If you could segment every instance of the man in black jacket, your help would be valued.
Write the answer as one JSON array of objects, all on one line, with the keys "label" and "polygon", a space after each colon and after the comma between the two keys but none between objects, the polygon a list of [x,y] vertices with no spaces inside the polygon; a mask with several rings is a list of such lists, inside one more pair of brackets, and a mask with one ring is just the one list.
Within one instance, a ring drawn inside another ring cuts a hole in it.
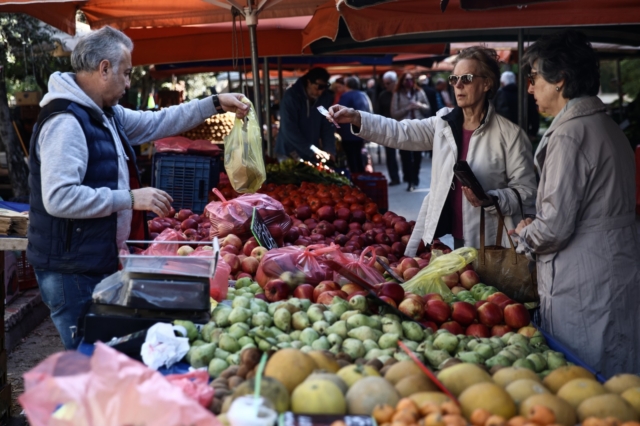
[{"label": "man in black jacket", "polygon": [[[496,112],[516,124],[518,124],[518,90],[516,82],[516,75],[510,71],[504,71],[501,76],[501,87],[497,92],[494,100],[494,104]],[[534,97],[531,95],[527,95],[528,99],[527,111],[528,123],[527,133],[531,138],[537,135],[539,128],[539,116]]]}]

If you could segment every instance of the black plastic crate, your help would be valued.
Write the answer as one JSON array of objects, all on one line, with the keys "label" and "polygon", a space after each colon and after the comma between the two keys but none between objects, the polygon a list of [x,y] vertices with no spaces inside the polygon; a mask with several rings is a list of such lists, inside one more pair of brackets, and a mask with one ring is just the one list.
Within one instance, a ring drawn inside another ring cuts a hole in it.
[{"label": "black plastic crate", "polygon": [[203,212],[204,208],[208,203],[208,193],[218,184],[220,163],[218,158],[203,156],[156,153],[153,158],[152,186],[168,192],[174,200],[172,204],[175,209],[190,209],[197,213]]}]

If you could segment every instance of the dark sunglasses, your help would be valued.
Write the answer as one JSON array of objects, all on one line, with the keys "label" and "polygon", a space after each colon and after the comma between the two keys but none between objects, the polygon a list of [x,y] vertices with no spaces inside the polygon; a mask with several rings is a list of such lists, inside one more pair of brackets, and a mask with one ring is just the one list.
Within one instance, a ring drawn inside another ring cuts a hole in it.
[{"label": "dark sunglasses", "polygon": [[324,90],[328,88],[328,84],[326,83],[321,83],[315,82],[312,84],[315,84],[317,86],[318,90]]},{"label": "dark sunglasses", "polygon": [[465,85],[471,84],[474,78],[474,77],[483,78],[485,76],[481,76],[472,74],[465,74],[460,76],[456,75],[450,75],[448,79],[449,83],[453,86],[457,85],[459,80],[460,81]]},{"label": "dark sunglasses", "polygon": [[531,86],[534,86],[535,84],[535,78],[537,77],[538,73],[539,72],[532,72],[528,74],[528,79]]}]

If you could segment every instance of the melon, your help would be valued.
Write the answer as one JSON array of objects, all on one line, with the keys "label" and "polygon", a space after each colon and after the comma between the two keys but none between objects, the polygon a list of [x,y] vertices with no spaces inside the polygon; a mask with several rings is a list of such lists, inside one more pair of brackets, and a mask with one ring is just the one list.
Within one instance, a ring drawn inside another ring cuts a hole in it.
[{"label": "melon", "polygon": [[565,400],[576,410],[582,402],[587,399],[594,396],[606,394],[607,392],[604,386],[596,381],[589,379],[574,379],[565,384],[558,392],[557,396]]},{"label": "melon", "polygon": [[581,422],[590,417],[594,417],[602,419],[609,417],[613,417],[617,419],[621,422],[638,421],[639,416],[627,401],[619,395],[615,394],[606,394],[591,397],[583,401],[577,409],[578,418]]},{"label": "melon", "polygon": [[272,377],[282,383],[290,393],[312,373],[317,367],[315,361],[308,355],[296,349],[287,348],[278,351],[268,360],[264,372],[264,376],[268,377]]},{"label": "melon", "polygon": [[564,400],[552,394],[537,394],[530,397],[520,404],[519,413],[522,416],[526,418],[533,407],[537,405],[541,405],[551,410],[554,414],[556,418],[555,423],[564,426],[575,426],[577,422],[576,413],[572,406]]},{"label": "melon", "polygon": [[386,404],[395,407],[400,399],[400,396],[392,384],[382,377],[366,377],[357,381],[354,385],[350,387],[346,395],[348,414],[370,416],[377,404]]},{"label": "melon", "polygon": [[452,401],[446,394],[439,392],[420,392],[414,394],[409,397],[419,408],[421,406],[425,403],[433,403],[439,406],[443,403]]},{"label": "melon", "polygon": [[522,379],[528,379],[540,382],[541,383],[539,376],[533,371],[527,368],[519,367],[508,367],[498,370],[492,377],[494,382],[500,386],[505,388],[511,383],[517,380]]},{"label": "melon", "polygon": [[329,380],[317,379],[305,381],[295,388],[291,396],[291,405],[293,413],[304,414],[342,415],[346,414],[347,407],[345,398],[339,387]]},{"label": "melon", "polygon": [[340,370],[341,367],[335,359],[331,358],[324,353],[320,351],[311,351],[306,354],[314,360],[318,367],[318,369],[326,371],[331,373],[335,373]]},{"label": "melon", "polygon": [[516,415],[516,406],[508,393],[501,387],[494,383],[477,383],[467,388],[459,397],[462,412],[466,419],[470,419],[472,413],[477,409],[482,409],[486,410],[492,414],[500,416],[507,420]]},{"label": "melon", "polygon": [[420,375],[426,377],[424,373],[413,360],[405,360],[396,363],[391,366],[387,371],[384,376],[388,381],[395,385],[399,382],[407,377],[412,376]]},{"label": "melon", "polygon": [[604,383],[604,387],[611,393],[620,394],[624,393],[628,389],[633,388],[640,387],[640,377],[636,375],[632,374],[619,374],[614,376]]},{"label": "melon", "polygon": [[574,379],[583,378],[595,380],[595,376],[584,368],[577,366],[564,366],[554,370],[543,379],[543,383],[552,393],[556,394],[563,385]]},{"label": "melon", "polygon": [[349,387],[353,386],[356,382],[366,377],[373,376],[380,377],[379,373],[374,367],[366,365],[354,365],[345,366],[336,373],[347,385]]},{"label": "melon", "polygon": [[633,407],[636,412],[640,415],[640,387],[631,388],[626,390],[621,396]]},{"label": "melon", "polygon": [[340,377],[335,374],[328,373],[317,371],[308,376],[305,381],[318,380],[327,380],[332,382],[339,387],[344,395],[348,390],[348,386]]},{"label": "melon", "polygon": [[476,365],[471,363],[462,363],[443,370],[438,374],[438,378],[446,388],[450,390],[456,397],[462,394],[462,392],[472,385],[479,383],[493,383],[491,377],[487,372]]},{"label": "melon", "polygon": [[396,389],[402,397],[408,397],[416,393],[421,392],[438,391],[438,387],[425,375],[423,374],[421,375],[413,375],[406,377],[398,382],[395,386]]},{"label": "melon", "polygon": [[517,406],[519,407],[522,402],[532,395],[541,394],[550,394],[550,392],[539,380],[525,379],[519,379],[507,385],[505,390],[511,397]]}]

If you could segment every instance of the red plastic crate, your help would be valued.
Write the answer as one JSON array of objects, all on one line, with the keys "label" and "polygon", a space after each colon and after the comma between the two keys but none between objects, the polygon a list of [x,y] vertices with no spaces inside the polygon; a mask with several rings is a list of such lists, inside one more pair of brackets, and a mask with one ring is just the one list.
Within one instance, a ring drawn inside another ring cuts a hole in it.
[{"label": "red plastic crate", "polygon": [[388,209],[388,183],[386,177],[381,173],[375,172],[373,173],[366,173],[352,174],[351,178],[353,183],[373,201],[378,205],[379,212],[385,213]]},{"label": "red plastic crate", "polygon": [[22,252],[21,256],[17,257],[17,264],[18,278],[19,290],[22,291],[37,287],[38,286],[36,278],[35,273],[32,266],[28,262],[26,258],[26,252]]}]

